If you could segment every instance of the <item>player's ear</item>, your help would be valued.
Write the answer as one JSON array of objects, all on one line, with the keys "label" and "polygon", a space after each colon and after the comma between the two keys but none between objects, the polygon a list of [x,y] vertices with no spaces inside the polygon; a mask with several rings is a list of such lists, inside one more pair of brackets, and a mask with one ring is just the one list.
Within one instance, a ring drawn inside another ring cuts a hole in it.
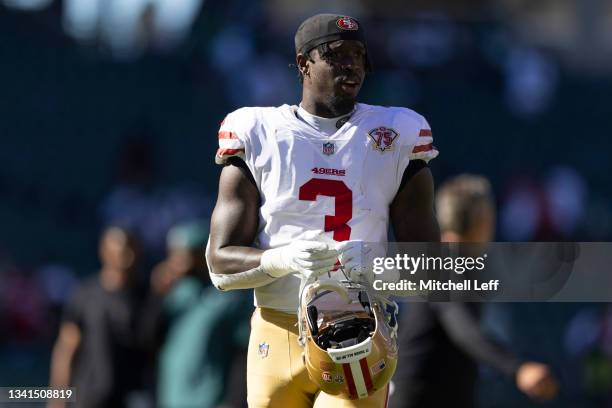
[{"label": "player's ear", "polygon": [[309,75],[309,57],[301,53],[296,56],[296,64],[298,69],[304,78],[305,77]]}]

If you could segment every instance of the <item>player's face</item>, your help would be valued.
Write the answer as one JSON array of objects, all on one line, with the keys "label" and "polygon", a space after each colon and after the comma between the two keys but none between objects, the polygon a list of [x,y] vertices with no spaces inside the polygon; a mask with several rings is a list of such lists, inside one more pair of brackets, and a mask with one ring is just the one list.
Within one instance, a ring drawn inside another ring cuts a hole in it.
[{"label": "player's face", "polygon": [[362,43],[358,41],[348,40],[340,40],[328,44],[330,50],[323,55],[319,55],[318,49],[313,50],[311,56],[314,62],[310,65],[310,80],[314,91],[325,97],[354,102],[361,88],[365,75],[365,49]]}]

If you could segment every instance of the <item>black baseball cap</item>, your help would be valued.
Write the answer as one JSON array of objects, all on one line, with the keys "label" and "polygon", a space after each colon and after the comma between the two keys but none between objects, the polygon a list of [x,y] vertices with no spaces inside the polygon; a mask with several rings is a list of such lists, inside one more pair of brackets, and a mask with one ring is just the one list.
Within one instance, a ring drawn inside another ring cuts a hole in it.
[{"label": "black baseball cap", "polygon": [[364,46],[366,50],[366,69],[371,72],[372,66],[368,55],[365,34],[361,25],[355,18],[349,16],[336,14],[317,14],[305,20],[299,27],[295,35],[295,46],[296,54],[306,54],[314,48],[322,44],[339,40],[353,40],[360,41]]}]

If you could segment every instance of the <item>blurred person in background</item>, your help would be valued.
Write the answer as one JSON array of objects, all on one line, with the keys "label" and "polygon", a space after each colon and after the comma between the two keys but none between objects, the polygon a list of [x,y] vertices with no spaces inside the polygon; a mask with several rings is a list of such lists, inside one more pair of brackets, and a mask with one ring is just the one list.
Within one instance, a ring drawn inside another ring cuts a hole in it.
[{"label": "blurred person in background", "polygon": [[[144,356],[138,345],[136,331],[144,297],[136,275],[139,258],[139,246],[129,232],[121,227],[113,226],[103,232],[99,247],[99,255],[102,266],[100,272],[80,285],[66,305],[57,340],[52,353],[50,385],[54,387],[77,387],[76,406],[89,408],[104,407],[124,407],[142,388]],[[50,406],[60,407],[63,403],[57,403]]]},{"label": "blurred person in background", "polygon": [[158,406],[166,408],[183,408],[242,407],[246,398],[246,378],[245,374],[246,348],[248,340],[248,320],[251,312],[250,297],[241,292],[233,292],[227,296],[220,293],[210,284],[204,254],[209,230],[208,221],[193,221],[174,226],[167,234],[167,257],[154,268],[151,277],[151,292],[147,302],[141,335],[156,359],[156,401]]},{"label": "blurred person in background", "polygon": [[[395,387],[390,399],[392,406],[407,408],[435,408],[449,406],[460,408],[472,408],[478,405],[476,398],[476,384],[478,376],[478,363],[488,364],[514,381],[519,390],[535,400],[548,401],[555,397],[558,387],[549,367],[541,362],[523,361],[484,335],[480,326],[480,316],[481,308],[479,303],[445,302],[414,302],[407,305],[400,315],[399,343],[401,351],[398,362],[398,369],[393,380]],[[438,189],[436,197],[436,209],[440,227],[442,242],[471,242],[488,243],[494,238],[495,206],[489,182],[483,177],[472,175],[460,175],[446,182]]]}]

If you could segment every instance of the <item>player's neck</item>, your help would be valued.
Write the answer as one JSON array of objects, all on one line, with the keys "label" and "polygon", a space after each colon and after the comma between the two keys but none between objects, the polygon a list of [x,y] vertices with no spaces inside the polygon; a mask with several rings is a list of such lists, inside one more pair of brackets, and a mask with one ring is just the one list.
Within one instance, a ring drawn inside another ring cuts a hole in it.
[{"label": "player's neck", "polygon": [[340,101],[336,100],[328,101],[321,101],[314,98],[305,92],[302,99],[300,106],[310,114],[324,118],[336,118],[348,114],[354,110],[355,105],[355,101],[348,101],[344,100]]},{"label": "player's neck", "polygon": [[[297,118],[314,129],[315,130],[322,135],[327,136],[331,136],[346,122],[341,120],[342,116],[333,118],[326,118],[314,115],[308,112],[300,105],[296,111]],[[346,118],[350,117],[347,114],[345,117]]]}]

